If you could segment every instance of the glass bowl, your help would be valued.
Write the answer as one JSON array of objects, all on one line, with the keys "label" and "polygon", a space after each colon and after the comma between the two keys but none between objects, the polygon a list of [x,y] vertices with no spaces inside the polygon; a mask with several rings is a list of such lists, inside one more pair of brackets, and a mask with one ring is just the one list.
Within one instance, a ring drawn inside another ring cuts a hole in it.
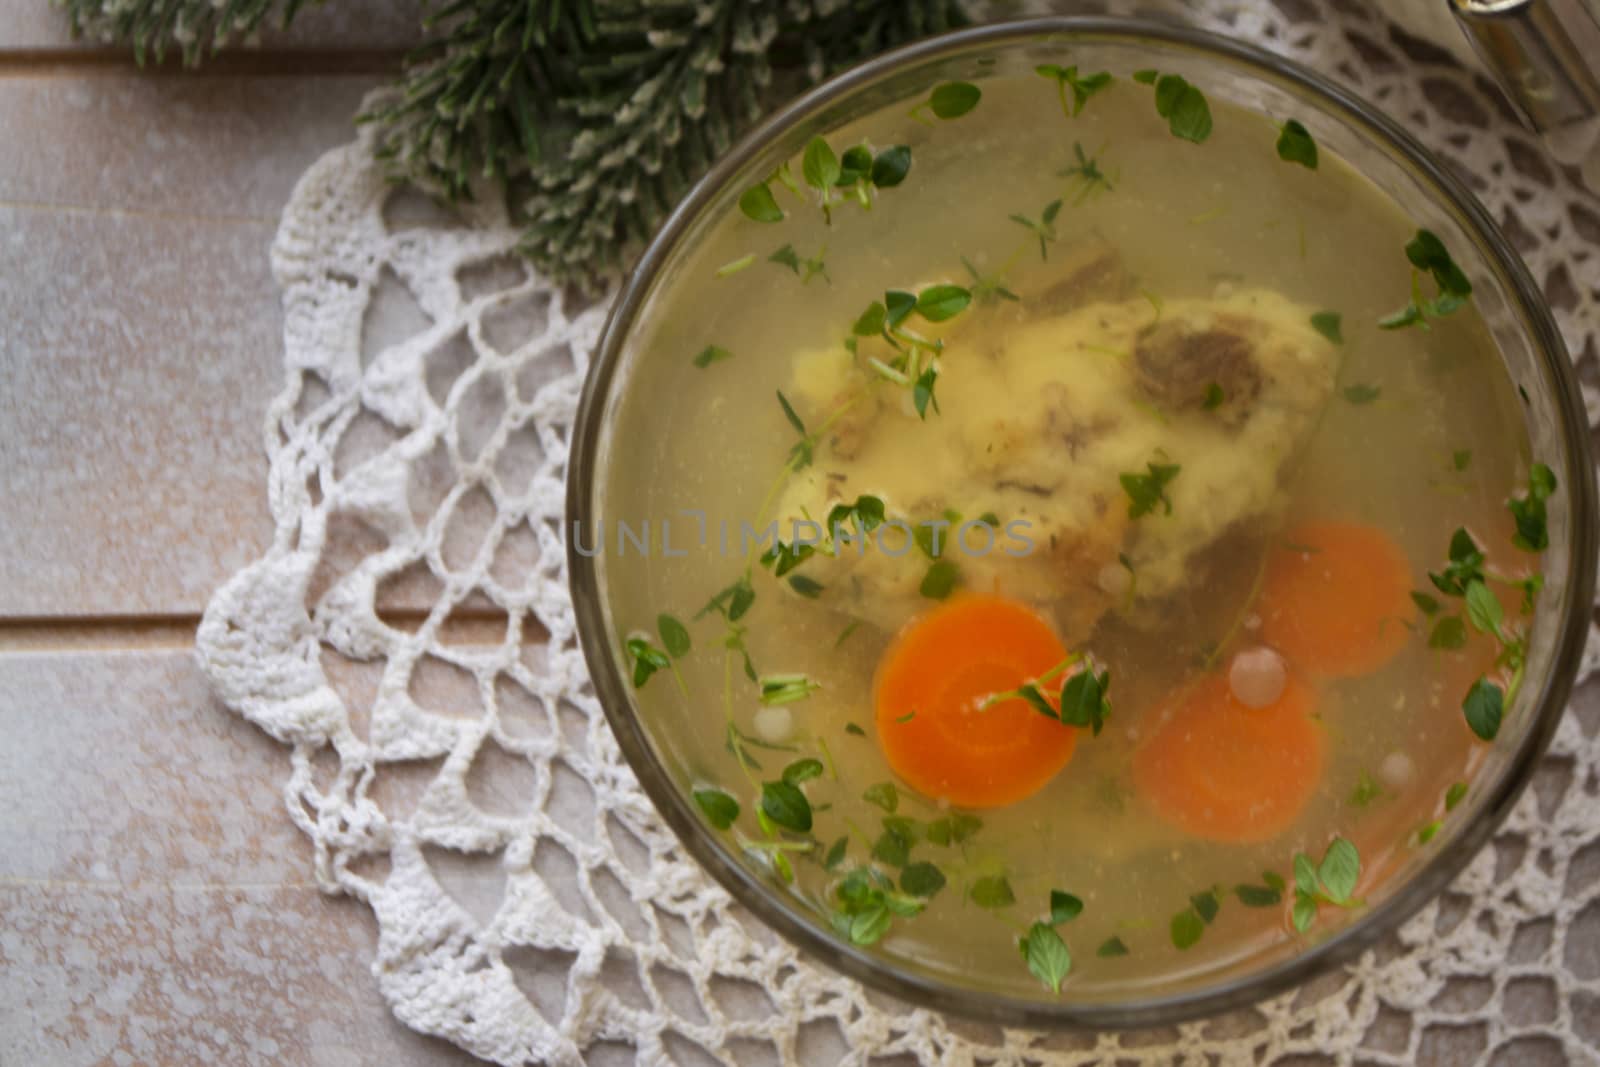
[{"label": "glass bowl", "polygon": [[[1539,291],[1507,240],[1465,186],[1391,118],[1322,77],[1253,46],[1177,26],[1102,18],[1043,18],[969,28],[889,53],[835,78],[770,117],[723,156],[672,213],[619,293],[589,371],[568,462],[567,560],[579,634],[597,693],[622,751],[653,803],[692,855],[757,918],[838,971],[916,1004],[1007,1025],[1123,1027],[1165,1024],[1254,1002],[1355,955],[1439,893],[1490,837],[1526,786],[1562,715],[1589,626],[1597,554],[1594,480],[1583,406],[1563,343]],[[1077,1001],[1022,996],[849,944],[712,830],[698,814],[685,783],[639,713],[612,613],[605,558],[584,553],[572,531],[602,528],[610,519],[604,484],[613,465],[634,462],[653,444],[619,436],[619,413],[630,390],[660,391],[662,379],[643,373],[661,351],[644,340],[676,273],[715,219],[732,209],[741,192],[796,155],[814,135],[830,133],[890,103],[917,98],[937,83],[1056,61],[1066,49],[1085,70],[1154,68],[1183,75],[1210,95],[1259,113],[1298,115],[1330,149],[1416,220],[1442,236],[1474,281],[1477,305],[1524,400],[1524,419],[1531,449],[1555,470],[1561,490],[1550,500],[1550,545],[1543,559],[1547,583],[1532,625],[1527,680],[1484,762],[1470,797],[1433,842],[1410,857],[1360,912],[1349,913],[1315,944],[1283,942],[1224,967],[1111,997]]]}]

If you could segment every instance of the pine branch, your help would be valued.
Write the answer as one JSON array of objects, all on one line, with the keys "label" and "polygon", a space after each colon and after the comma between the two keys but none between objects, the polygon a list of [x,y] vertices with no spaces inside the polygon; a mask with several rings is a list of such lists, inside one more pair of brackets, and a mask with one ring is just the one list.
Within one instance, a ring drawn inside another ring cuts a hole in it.
[{"label": "pine branch", "polygon": [[307,0],[51,0],[68,14],[73,34],[131,43],[140,66],[151,56],[159,63],[164,60],[168,47],[180,48],[185,65],[196,66],[207,52],[215,52],[235,37],[246,37],[258,31],[276,11],[278,28],[286,28]]},{"label": "pine branch", "polygon": [[[393,172],[450,199],[470,198],[483,183],[498,183],[526,229],[523,250],[552,278],[595,286],[629,260],[691,183],[773,102],[775,67],[813,80],[906,41],[965,23],[959,0],[446,0],[423,23],[432,38],[408,57],[400,86],[359,119],[378,125],[378,152]],[[97,32],[132,42],[140,59],[177,44],[190,64],[234,35],[255,32],[275,10],[285,25],[306,0],[54,0],[67,8],[76,32]]]}]

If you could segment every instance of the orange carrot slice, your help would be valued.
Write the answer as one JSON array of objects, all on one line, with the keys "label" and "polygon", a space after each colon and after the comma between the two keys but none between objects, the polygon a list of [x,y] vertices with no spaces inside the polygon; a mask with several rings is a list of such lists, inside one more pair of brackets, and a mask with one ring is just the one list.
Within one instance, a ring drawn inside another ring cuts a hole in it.
[{"label": "orange carrot slice", "polygon": [[1074,749],[1077,730],[1045,716],[1018,698],[1007,699],[980,710],[986,696],[1015,689],[1058,665],[1068,655],[1048,624],[1028,607],[997,596],[971,595],[957,598],[914,619],[895,637],[880,664],[875,682],[876,725],[881,745],[893,771],[918,792],[964,807],[987,808],[1008,805],[1035,793],[1066,765]]},{"label": "orange carrot slice", "polygon": [[1309,685],[1291,673],[1282,697],[1264,708],[1252,709],[1234,699],[1224,675],[1214,674],[1183,690],[1153,712],[1160,724],[1133,755],[1134,784],[1163,818],[1196,837],[1219,842],[1248,843],[1270,840],[1295,823],[1322,778],[1326,758],[1324,732],[1312,717],[1316,696]]},{"label": "orange carrot slice", "polygon": [[1415,613],[1408,596],[1413,587],[1411,569],[1403,552],[1384,532],[1368,524],[1340,522],[1309,522],[1290,530],[1281,543],[1271,548],[1260,603],[1263,638],[1294,664],[1314,674],[1331,677],[1349,677],[1370,673],[1392,659],[1410,638],[1404,622]]}]

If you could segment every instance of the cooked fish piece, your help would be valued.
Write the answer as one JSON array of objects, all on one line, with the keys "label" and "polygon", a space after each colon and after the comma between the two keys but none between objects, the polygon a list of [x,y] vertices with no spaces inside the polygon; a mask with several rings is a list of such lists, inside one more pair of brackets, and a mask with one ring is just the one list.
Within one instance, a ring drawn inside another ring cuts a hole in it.
[{"label": "cooked fish piece", "polygon": [[[976,525],[940,553],[966,587],[1018,597],[1052,613],[1068,643],[1083,641],[1136,573],[1139,598],[1161,599],[1189,584],[1192,558],[1238,525],[1268,519],[1279,506],[1282,477],[1311,432],[1334,384],[1336,349],[1309,325],[1310,310],[1271,291],[1253,288],[1210,299],[1099,301],[1017,325],[1002,337],[965,328],[948,331],[936,389],[940,411],[919,419],[904,389],[877,382],[861,368],[861,358],[842,349],[805,356],[797,364],[791,393],[807,407],[808,424],[828,423],[813,465],[793,478],[778,506],[785,540],[794,520],[823,521],[832,507],[867,494],[883,498],[888,516],[905,524],[951,522],[944,536],[983,515],[999,521],[992,540]],[[920,589],[933,560],[895,525],[878,531],[870,542],[826,548],[804,564],[806,575],[823,586],[819,600],[885,628],[926,602]],[[1151,464],[1177,467],[1151,512],[1133,518],[1122,475],[1148,476]]]}]

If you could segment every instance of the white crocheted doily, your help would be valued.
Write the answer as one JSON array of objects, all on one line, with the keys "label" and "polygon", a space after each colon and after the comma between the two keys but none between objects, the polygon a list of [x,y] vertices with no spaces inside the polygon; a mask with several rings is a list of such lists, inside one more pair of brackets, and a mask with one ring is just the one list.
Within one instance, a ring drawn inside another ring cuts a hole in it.
[{"label": "white crocheted doily", "polygon": [[[319,884],[368,902],[381,930],[373,975],[402,1021],[501,1064],[530,1063],[1092,1064],[1600,1063],[1600,705],[1567,716],[1536,782],[1503,831],[1449,891],[1353,966],[1255,1009],[1154,1033],[1090,1035],[1001,1031],[894,1004],[814,964],[761,928],[700,871],[658,820],[619,753],[586,682],[556,533],[574,405],[604,308],[579,308],[512,255],[518,235],[490,203],[449,219],[413,210],[421,200],[386,184],[364,137],[315,163],[287,205],[271,258],[284,293],[286,386],[265,423],[274,544],[215,594],[199,632],[199,656],[223,701],[291,748],[288,811],[313,843]],[[1600,204],[1550,163],[1480,75],[1393,29],[1358,2],[1195,3],[1185,16],[1299,59],[1349,84],[1399,117],[1467,176],[1543,281],[1581,370],[1591,424],[1600,416]],[[1583,675],[1594,673],[1599,645],[1592,640]]]}]

